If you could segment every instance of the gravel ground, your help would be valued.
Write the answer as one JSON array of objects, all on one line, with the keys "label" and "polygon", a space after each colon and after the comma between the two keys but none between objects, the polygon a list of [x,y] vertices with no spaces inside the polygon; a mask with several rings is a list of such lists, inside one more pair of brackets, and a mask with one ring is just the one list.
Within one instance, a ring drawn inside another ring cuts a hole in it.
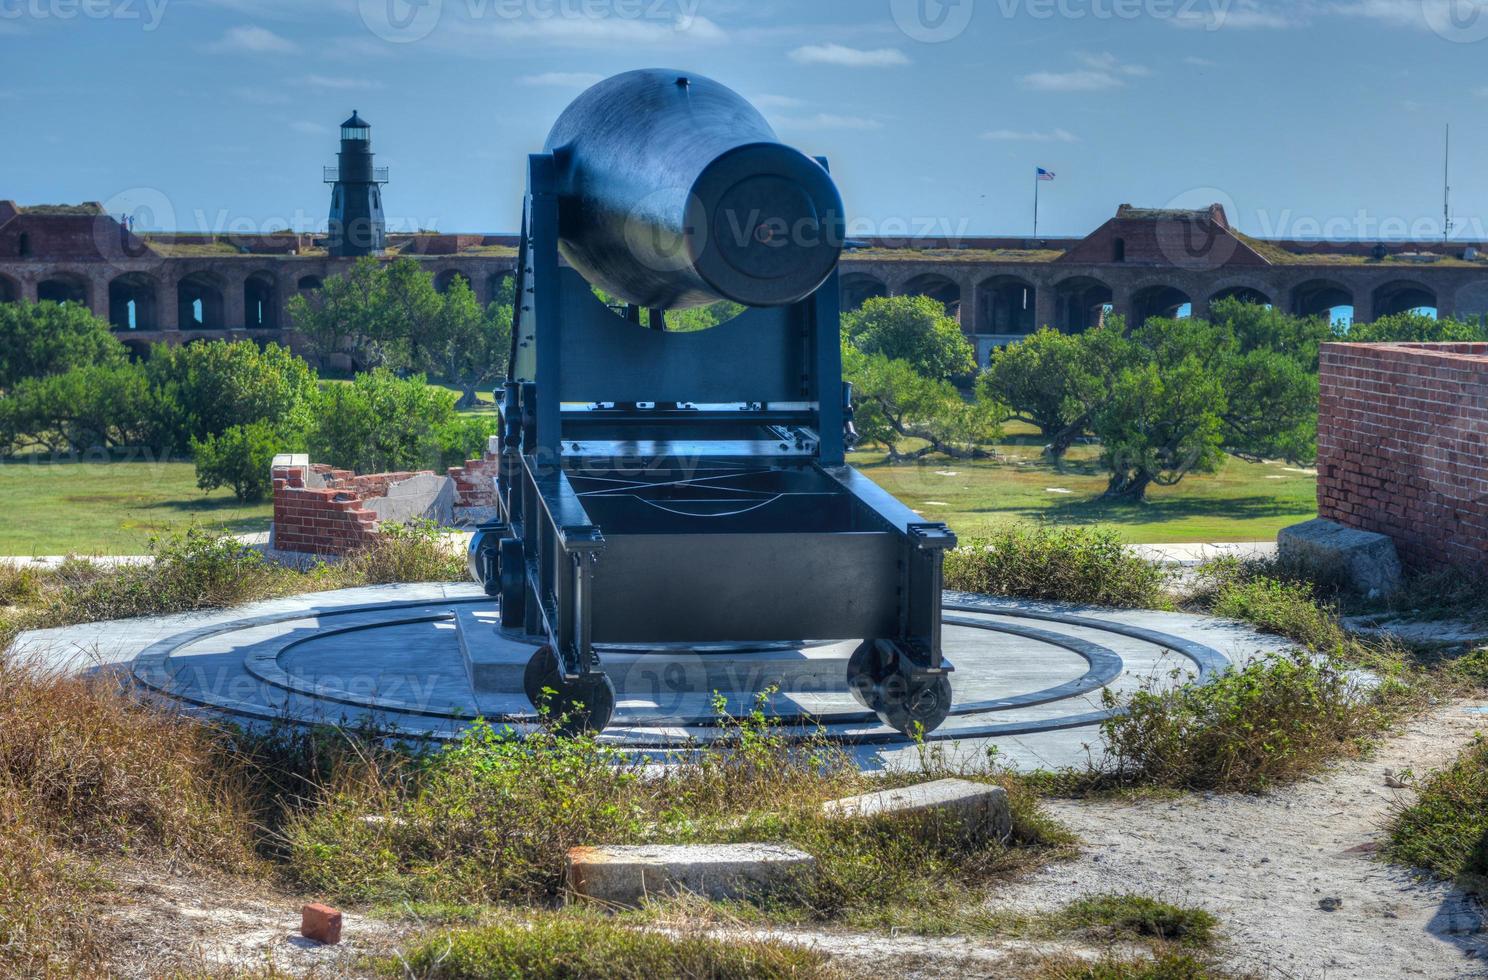
[{"label": "gravel ground", "polygon": [[999,896],[998,901],[1022,909],[1053,908],[1086,894],[1135,893],[1207,909],[1217,915],[1228,941],[1226,958],[1230,967],[1276,977],[1488,977],[1488,941],[1483,908],[1471,898],[1441,882],[1427,881],[1376,857],[1388,818],[1411,800],[1411,791],[1387,786],[1387,774],[1410,768],[1418,776],[1449,763],[1478,729],[1488,728],[1488,716],[1470,711],[1482,702],[1455,702],[1421,716],[1367,759],[1346,762],[1328,773],[1267,796],[1200,795],[1181,799],[1131,802],[1051,801],[1051,812],[1086,841],[1079,859],[1046,867]]}]

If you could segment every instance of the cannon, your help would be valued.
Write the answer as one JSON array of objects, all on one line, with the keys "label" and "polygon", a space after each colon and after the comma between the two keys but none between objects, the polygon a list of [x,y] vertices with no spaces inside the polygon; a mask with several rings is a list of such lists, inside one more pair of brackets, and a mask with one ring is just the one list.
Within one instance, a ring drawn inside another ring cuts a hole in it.
[{"label": "cannon", "polygon": [[[502,632],[538,645],[524,673],[525,694],[572,727],[603,731],[615,712],[615,690],[603,667],[606,649],[684,646],[703,656],[728,657],[731,644],[857,640],[843,683],[861,705],[898,732],[932,731],[951,710],[950,666],[941,653],[942,556],[956,541],[944,524],[925,521],[844,462],[852,438],[850,393],[842,378],[837,268],[845,225],[842,202],[826,163],[781,143],[759,111],[727,87],[698,75],[654,69],[626,72],[587,89],[557,120],[541,153],[529,157],[508,380],[502,390],[496,519],[478,529],[470,545],[471,574],[500,602]],[[667,331],[665,311],[724,300],[742,304],[745,312],[709,330]]]}]

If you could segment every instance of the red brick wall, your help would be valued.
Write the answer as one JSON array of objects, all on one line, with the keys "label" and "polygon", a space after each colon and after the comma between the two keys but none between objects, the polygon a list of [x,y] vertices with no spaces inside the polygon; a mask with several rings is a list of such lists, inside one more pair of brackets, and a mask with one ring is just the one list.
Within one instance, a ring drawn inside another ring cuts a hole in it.
[{"label": "red brick wall", "polygon": [[[280,550],[325,555],[343,555],[367,546],[375,539],[377,532],[377,515],[361,506],[363,495],[355,488],[340,488],[332,486],[322,489],[305,487],[304,471],[296,466],[273,469],[274,547]],[[346,471],[332,471],[327,467],[316,466],[316,470],[332,480],[335,474],[351,475]]]},{"label": "red brick wall", "polygon": [[1318,495],[1320,516],[1392,537],[1405,562],[1418,566],[1444,563],[1488,568],[1488,344],[1325,344],[1322,349]]},{"label": "red brick wall", "polygon": [[499,467],[499,457],[488,454],[481,459],[467,461],[465,466],[449,468],[448,474],[455,484],[455,507],[495,507],[497,503],[494,481]]}]

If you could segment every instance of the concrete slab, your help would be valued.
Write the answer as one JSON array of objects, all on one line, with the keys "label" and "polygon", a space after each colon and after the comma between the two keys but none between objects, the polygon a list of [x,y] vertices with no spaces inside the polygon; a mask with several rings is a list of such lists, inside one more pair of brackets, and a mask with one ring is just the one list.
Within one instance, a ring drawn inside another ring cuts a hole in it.
[{"label": "concrete slab", "polygon": [[[228,610],[38,631],[19,638],[16,655],[52,669],[80,671],[125,664],[143,687],[194,709],[221,713],[238,721],[379,726],[409,738],[454,739],[478,716],[523,732],[535,721],[516,674],[532,647],[512,653],[505,678],[476,685],[459,641],[465,623],[494,637],[500,613],[477,585],[384,586],[294,597]],[[1110,714],[1100,701],[1106,689],[1121,698],[1147,683],[1165,686],[1208,678],[1227,665],[1286,648],[1287,642],[1232,623],[1186,614],[1090,609],[947,592],[944,636],[948,658],[955,664],[953,716],[929,738],[949,762],[983,763],[988,752],[1018,770],[1080,766],[1103,750],[1097,725]],[[602,650],[603,665],[623,693],[605,743],[660,762],[727,733],[712,708],[712,690],[724,692],[732,717],[753,708],[758,694],[791,670],[802,683],[816,675],[822,689],[775,692],[764,700],[788,737],[822,735],[838,743],[866,769],[917,769],[920,749],[863,711],[846,692],[844,658],[855,643],[794,645],[720,657],[709,649],[652,651]]]},{"label": "concrete slab", "polygon": [[1007,793],[1002,787],[959,779],[949,778],[831,801],[823,805],[823,811],[827,816],[840,819],[872,819],[934,814],[959,820],[968,834],[1005,840],[1012,831],[1012,817]]},{"label": "concrete slab", "polygon": [[1393,541],[1385,535],[1349,527],[1327,519],[1318,518],[1282,529],[1278,535],[1278,553],[1281,558],[1313,569],[1325,575],[1341,576],[1360,592],[1371,596],[1387,594],[1399,589],[1402,579],[1402,567]]},{"label": "concrete slab", "polygon": [[572,848],[567,855],[567,885],[572,898],[622,907],[638,907],[646,898],[688,892],[714,900],[742,899],[798,886],[802,878],[814,871],[815,859],[809,854],[790,847],[762,844],[736,844],[728,845],[653,845]]}]

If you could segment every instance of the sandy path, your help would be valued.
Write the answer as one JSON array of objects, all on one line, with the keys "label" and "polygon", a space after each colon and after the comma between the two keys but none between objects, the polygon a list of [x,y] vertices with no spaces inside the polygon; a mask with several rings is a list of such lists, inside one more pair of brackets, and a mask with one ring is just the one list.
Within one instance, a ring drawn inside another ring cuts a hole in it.
[{"label": "sandy path", "polygon": [[[1468,702],[1457,702],[1423,715],[1366,760],[1346,763],[1327,774],[1264,797],[1209,794],[1177,800],[1124,803],[1050,801],[1054,815],[1084,838],[1086,845],[1077,861],[1049,866],[1004,892],[998,900],[1018,908],[1052,908],[1085,894],[1133,892],[1215,912],[1230,942],[1226,954],[1229,966],[1284,977],[1488,977],[1488,943],[1481,906],[1445,884],[1423,881],[1371,854],[1391,813],[1410,800],[1410,791],[1387,788],[1384,773],[1410,767],[1418,776],[1450,762],[1478,729],[1488,730],[1488,715],[1470,713]],[[1330,898],[1343,901],[1335,911],[1325,911],[1319,903]]]}]

